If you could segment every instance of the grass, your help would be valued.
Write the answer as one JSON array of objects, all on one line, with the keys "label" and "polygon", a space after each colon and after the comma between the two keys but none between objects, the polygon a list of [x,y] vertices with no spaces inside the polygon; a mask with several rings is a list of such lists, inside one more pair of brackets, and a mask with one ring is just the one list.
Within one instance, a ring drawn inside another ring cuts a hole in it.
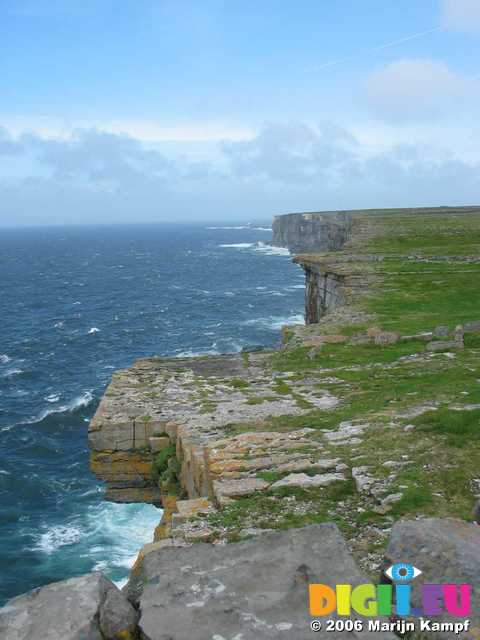
[{"label": "grass", "polygon": [[446,437],[447,445],[455,447],[465,447],[469,445],[474,441],[480,441],[480,410],[462,411],[450,410],[445,407],[437,411],[432,411],[425,413],[414,420],[414,424],[422,431]]}]

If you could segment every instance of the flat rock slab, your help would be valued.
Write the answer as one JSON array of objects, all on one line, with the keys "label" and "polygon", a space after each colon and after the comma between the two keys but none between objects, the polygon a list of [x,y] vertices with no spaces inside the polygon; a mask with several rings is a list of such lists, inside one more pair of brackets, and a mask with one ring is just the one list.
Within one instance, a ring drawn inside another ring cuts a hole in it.
[{"label": "flat rock slab", "polygon": [[311,476],[303,473],[293,473],[271,485],[270,489],[277,489],[286,487],[313,488],[325,486],[334,482],[344,481],[345,477],[339,473],[328,473]]},{"label": "flat rock slab", "polygon": [[[337,527],[328,523],[280,532],[266,533],[253,539],[225,545],[196,544],[189,548],[179,549],[165,549],[147,554],[140,570],[128,583],[127,592],[132,601],[139,605],[141,614],[139,624],[144,640],[231,640],[235,638],[246,640],[282,639],[289,640],[310,640],[314,637],[327,638],[345,638],[345,633],[311,633],[310,624],[312,619],[309,613],[308,583],[323,583],[331,585],[346,583],[359,584],[369,581],[358,569]],[[363,631],[348,635],[360,638],[378,638],[378,634]],[[381,637],[393,640],[392,634],[384,633]]]},{"label": "flat rock slab", "polygon": [[[400,521],[393,526],[391,537],[385,556],[385,568],[398,562],[405,562],[413,565],[422,572],[412,584],[413,588],[411,602],[414,607],[421,607],[421,587],[424,583],[453,584],[471,584],[473,588],[470,619],[472,628],[459,636],[453,633],[441,632],[431,634],[436,638],[480,638],[480,526],[459,520],[449,519],[429,518],[425,519]],[[446,613],[432,618],[432,620],[454,622],[462,621],[464,618],[456,618]]]},{"label": "flat rock slab", "polygon": [[8,602],[0,611],[0,639],[5,640],[133,640],[135,636],[137,613],[120,590],[100,573],[91,573],[81,577],[51,584],[18,597]]}]

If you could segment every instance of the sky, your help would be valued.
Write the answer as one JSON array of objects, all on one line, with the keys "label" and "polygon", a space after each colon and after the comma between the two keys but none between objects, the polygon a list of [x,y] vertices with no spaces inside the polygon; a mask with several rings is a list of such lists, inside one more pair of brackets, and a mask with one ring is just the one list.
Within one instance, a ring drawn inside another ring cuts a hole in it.
[{"label": "sky", "polygon": [[0,0],[0,226],[98,223],[240,221],[268,221],[276,214],[301,211],[480,203],[480,0],[229,0]]}]

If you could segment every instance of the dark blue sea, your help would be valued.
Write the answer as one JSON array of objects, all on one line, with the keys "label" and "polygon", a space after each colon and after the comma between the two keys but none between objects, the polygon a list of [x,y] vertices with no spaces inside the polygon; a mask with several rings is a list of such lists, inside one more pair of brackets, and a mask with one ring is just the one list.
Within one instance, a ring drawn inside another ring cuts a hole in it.
[{"label": "dark blue sea", "polygon": [[0,602],[37,586],[100,568],[118,584],[124,580],[139,547],[150,541],[161,513],[150,505],[120,505],[104,501],[104,487],[89,473],[87,427],[114,369],[129,366],[136,358],[157,354],[175,356],[239,351],[243,346],[277,344],[282,323],[303,321],[303,275],[285,250],[266,247],[272,234],[267,230],[244,228],[208,228],[203,226],[137,225],[133,226],[49,228],[0,231]]}]

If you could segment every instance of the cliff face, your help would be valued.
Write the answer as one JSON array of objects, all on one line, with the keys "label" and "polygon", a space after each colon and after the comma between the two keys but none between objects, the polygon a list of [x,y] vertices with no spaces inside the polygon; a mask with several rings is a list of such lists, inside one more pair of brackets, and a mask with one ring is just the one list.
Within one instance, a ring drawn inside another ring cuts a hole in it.
[{"label": "cliff face", "polygon": [[351,235],[351,214],[344,212],[327,212],[323,213],[313,213],[289,214],[275,217],[272,226],[273,236],[272,245],[286,247],[294,253],[303,252],[320,252],[335,251],[341,248]]},{"label": "cliff face", "polygon": [[[297,639],[310,637],[306,608],[308,583],[354,583],[356,571],[334,526],[323,523],[338,522],[360,567],[372,575],[401,558],[422,569],[425,579],[436,584],[447,574],[454,583],[472,584],[472,638],[480,635],[479,526],[467,523],[480,496],[480,392],[479,388],[480,310],[480,207],[446,209],[352,212],[343,233],[349,236],[336,251],[336,240],[327,241],[329,251],[302,253],[294,259],[306,272],[306,325],[286,327],[282,349],[183,359],[150,358],[137,361],[130,369],[116,373],[89,428],[92,470],[107,483],[107,495],[111,500],[160,502],[165,510],[152,542],[142,547],[124,593],[106,599],[92,578],[90,606],[80,614],[97,626],[119,612],[119,597],[127,595],[141,618],[132,632],[130,614],[118,621],[112,636],[104,625],[99,632],[107,640],[140,636],[150,640],[165,638],[248,637],[268,640],[284,630]],[[38,597],[33,593],[0,611],[0,637],[18,640],[18,628],[27,629],[28,640],[47,640],[42,625],[25,626]],[[297,222],[297,243],[305,248],[309,232],[302,213]],[[51,639],[78,640],[79,634],[61,631]],[[52,618],[51,601],[42,596],[48,616],[48,629]],[[264,530],[299,528],[282,534]],[[418,606],[416,589],[412,590],[412,605]]]}]

